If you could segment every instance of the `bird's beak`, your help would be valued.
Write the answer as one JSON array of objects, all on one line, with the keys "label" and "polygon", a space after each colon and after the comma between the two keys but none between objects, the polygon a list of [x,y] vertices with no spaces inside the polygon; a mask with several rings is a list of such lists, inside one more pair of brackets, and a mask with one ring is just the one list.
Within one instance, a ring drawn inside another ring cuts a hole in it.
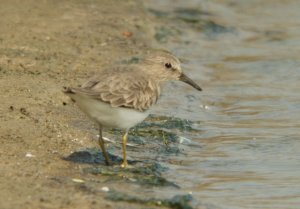
[{"label": "bird's beak", "polygon": [[179,80],[184,82],[190,85],[196,89],[200,91],[202,91],[202,88],[196,84],[193,80],[188,77],[183,73],[182,72],[179,78]]}]

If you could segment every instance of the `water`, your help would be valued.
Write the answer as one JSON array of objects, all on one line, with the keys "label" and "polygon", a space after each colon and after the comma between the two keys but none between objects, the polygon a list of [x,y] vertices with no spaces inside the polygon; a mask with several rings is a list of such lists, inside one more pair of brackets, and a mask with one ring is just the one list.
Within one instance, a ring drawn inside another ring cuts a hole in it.
[{"label": "water", "polygon": [[[153,16],[162,21],[163,29],[159,28],[161,45],[170,49],[188,62],[182,64],[186,71],[205,90],[200,93],[183,84],[176,82],[167,86],[160,106],[156,109],[156,113],[178,116],[200,122],[195,133],[188,136],[200,146],[185,146],[186,156],[169,157],[174,161],[169,163],[170,170],[164,174],[181,186],[181,192],[191,192],[200,205],[207,204],[219,208],[300,208],[300,83],[300,12],[299,14],[300,2],[295,0],[253,1],[202,1],[198,0],[178,1],[146,1],[146,7]],[[174,96],[174,90],[179,92]]]}]

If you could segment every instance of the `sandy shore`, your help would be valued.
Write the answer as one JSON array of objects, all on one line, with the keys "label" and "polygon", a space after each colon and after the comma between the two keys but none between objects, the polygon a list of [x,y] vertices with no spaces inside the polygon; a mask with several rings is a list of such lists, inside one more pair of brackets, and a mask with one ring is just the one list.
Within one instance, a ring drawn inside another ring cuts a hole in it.
[{"label": "sandy shore", "polygon": [[[83,147],[93,147],[97,146],[93,139],[96,134],[93,124],[79,111],[61,91],[63,86],[76,86],[102,66],[118,61],[122,58],[142,53],[149,45],[153,38],[151,22],[145,14],[142,4],[137,1],[112,1],[108,0],[83,2],[78,0],[68,1],[30,1],[2,1],[0,9],[1,16],[0,21],[0,89],[1,93],[0,114],[0,136],[1,140],[0,153],[1,158],[0,193],[0,208],[122,208],[135,208],[129,204],[115,203],[104,199],[105,192],[97,192],[85,191],[84,186],[75,180],[82,178],[81,165],[63,160],[62,158]],[[97,176],[99,182],[103,177]]]}]

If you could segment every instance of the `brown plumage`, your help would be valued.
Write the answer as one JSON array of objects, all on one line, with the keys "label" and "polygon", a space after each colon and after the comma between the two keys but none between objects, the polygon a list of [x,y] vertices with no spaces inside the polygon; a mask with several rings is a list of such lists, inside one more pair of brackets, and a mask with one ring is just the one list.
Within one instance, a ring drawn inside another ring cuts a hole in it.
[{"label": "brown plumage", "polygon": [[[75,93],[84,94],[92,98],[108,103],[113,107],[121,107],[132,108],[141,112],[147,110],[156,103],[160,95],[160,83],[156,81],[152,78],[147,77],[139,67],[135,66],[119,66],[114,69],[111,69],[98,74],[91,78],[79,88],[70,88]],[[111,72],[118,72],[117,74]],[[128,73],[129,70],[132,73]]]}]

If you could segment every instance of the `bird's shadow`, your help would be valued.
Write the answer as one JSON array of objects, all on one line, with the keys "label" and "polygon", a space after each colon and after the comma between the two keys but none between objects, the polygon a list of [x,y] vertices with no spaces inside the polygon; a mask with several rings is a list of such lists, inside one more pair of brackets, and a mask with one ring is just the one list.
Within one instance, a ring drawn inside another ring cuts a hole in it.
[{"label": "bird's shadow", "polygon": [[[105,165],[105,160],[100,150],[95,148],[86,148],[88,149],[73,152],[68,156],[61,158],[64,160],[69,161],[74,163],[89,164],[101,164]],[[113,165],[121,164],[123,160],[121,157],[108,153],[109,157],[110,158]],[[134,164],[138,162],[139,161],[133,160],[129,160],[127,161],[131,164]]]}]

